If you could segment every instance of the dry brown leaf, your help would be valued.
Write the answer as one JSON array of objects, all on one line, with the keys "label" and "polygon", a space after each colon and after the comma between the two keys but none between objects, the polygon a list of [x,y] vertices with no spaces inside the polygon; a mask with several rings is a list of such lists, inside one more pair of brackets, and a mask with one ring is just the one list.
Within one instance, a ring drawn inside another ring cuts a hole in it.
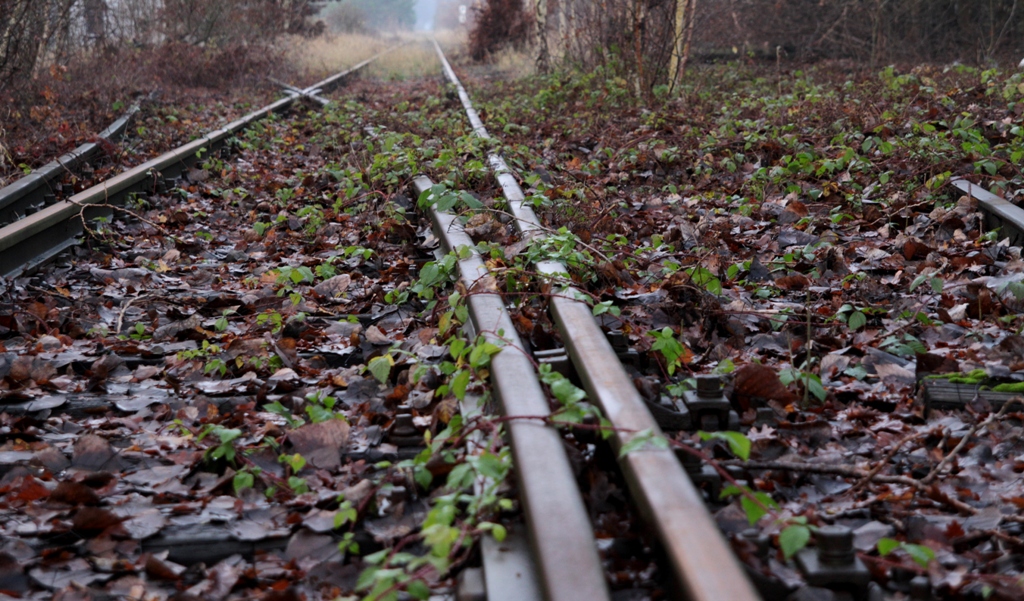
[{"label": "dry brown leaf", "polygon": [[801,274],[791,274],[793,275],[783,276],[775,280],[775,284],[780,288],[786,290],[802,290],[810,285],[810,280],[805,276]]},{"label": "dry brown leaf", "polygon": [[72,527],[75,533],[84,538],[91,538],[97,536],[107,529],[122,524],[120,523],[124,520],[106,509],[86,506],[79,509],[74,516],[72,523]]},{"label": "dry brown leaf", "polygon": [[347,446],[350,428],[348,423],[339,419],[331,419],[323,422],[305,425],[289,433],[288,440],[295,452],[301,454],[309,463],[318,468],[330,470],[340,465],[342,450]]},{"label": "dry brown leaf", "polygon": [[740,368],[736,373],[734,382],[733,395],[735,401],[742,411],[750,409],[757,400],[768,401],[775,401],[782,404],[787,404],[795,401],[796,397],[782,382],[774,370],[762,364],[751,363]]},{"label": "dry brown leaf", "polygon": [[92,505],[98,505],[101,499],[94,490],[88,486],[77,482],[65,481],[58,484],[50,495],[50,501],[73,506]]}]

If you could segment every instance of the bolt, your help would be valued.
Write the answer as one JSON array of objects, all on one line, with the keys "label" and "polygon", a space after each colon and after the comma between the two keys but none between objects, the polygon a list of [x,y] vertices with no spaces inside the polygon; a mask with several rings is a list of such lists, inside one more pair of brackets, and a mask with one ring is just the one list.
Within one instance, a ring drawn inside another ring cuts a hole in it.
[{"label": "bolt", "polygon": [[43,201],[45,205],[49,205],[56,202],[56,195],[51,192],[46,192],[43,196]]},{"label": "bolt", "polygon": [[414,435],[418,432],[413,422],[413,414],[398,414],[395,418],[391,431],[392,435],[401,436],[407,436]]},{"label": "bolt", "polygon": [[835,525],[833,526],[823,526],[819,528],[816,536],[819,560],[822,564],[835,567],[851,564],[855,558],[855,551],[853,545],[853,533],[849,527]]},{"label": "bolt", "polygon": [[62,193],[65,197],[74,195],[74,185],[70,183],[65,183],[61,185]]},{"label": "bolt", "polygon": [[722,393],[722,384],[720,376],[710,375],[701,375],[696,377],[697,391],[697,397],[708,399],[720,397]]}]

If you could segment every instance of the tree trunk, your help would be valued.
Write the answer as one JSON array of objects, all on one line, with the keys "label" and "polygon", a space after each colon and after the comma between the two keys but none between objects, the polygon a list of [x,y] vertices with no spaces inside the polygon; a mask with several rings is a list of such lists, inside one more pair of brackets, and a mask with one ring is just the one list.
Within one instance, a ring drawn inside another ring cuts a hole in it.
[{"label": "tree trunk", "polygon": [[671,90],[681,80],[687,64],[690,53],[696,13],[696,0],[676,0],[674,42],[669,71],[671,79]]},{"label": "tree trunk", "polygon": [[550,68],[550,60],[548,44],[547,19],[548,13],[548,0],[536,0],[535,7],[535,25],[536,29],[535,34],[537,42],[537,57],[536,62],[538,70],[544,73],[548,72]]}]

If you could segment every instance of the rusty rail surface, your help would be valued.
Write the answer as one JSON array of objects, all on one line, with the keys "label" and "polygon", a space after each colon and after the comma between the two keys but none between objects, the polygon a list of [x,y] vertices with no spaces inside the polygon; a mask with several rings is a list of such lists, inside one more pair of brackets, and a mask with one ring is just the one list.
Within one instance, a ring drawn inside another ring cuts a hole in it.
[{"label": "rusty rail surface", "polygon": [[[645,519],[657,533],[683,597],[695,601],[752,601],[760,598],[707,510],[701,495],[672,451],[668,449],[646,448],[625,454],[619,461],[633,498]],[[597,404],[616,430],[610,442],[617,452],[642,432],[660,434],[660,430],[600,327],[593,318],[591,309],[570,289],[552,300],[552,313],[576,369],[591,400]],[[488,163],[503,189],[521,235],[535,237],[547,234],[529,205],[512,171],[498,154],[490,154]],[[476,134],[484,139],[490,137],[470,99],[436,40],[434,45],[448,80],[455,86]],[[539,271],[555,277],[568,275],[564,265],[550,260],[537,265]],[[559,566],[552,565],[539,569],[555,571]]]},{"label": "rusty rail surface", "polygon": [[129,194],[154,190],[163,180],[176,178],[205,153],[219,150],[234,136],[261,119],[289,108],[298,100],[312,97],[338,86],[350,76],[391,50],[387,50],[298,92],[290,91],[285,97],[186,144],[124,172],[64,200],[57,202],[0,229],[0,276],[13,277],[50,260],[61,252],[77,244],[90,220],[111,215],[116,205],[122,203]]}]

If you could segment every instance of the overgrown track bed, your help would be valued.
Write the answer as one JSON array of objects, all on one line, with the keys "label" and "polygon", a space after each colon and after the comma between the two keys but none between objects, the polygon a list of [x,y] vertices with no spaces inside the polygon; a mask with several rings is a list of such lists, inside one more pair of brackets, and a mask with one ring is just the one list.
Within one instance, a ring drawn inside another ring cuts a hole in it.
[{"label": "overgrown track bed", "polygon": [[[72,151],[37,169],[33,170],[24,177],[0,189],[0,223],[5,225],[25,215],[35,212],[56,201],[59,180],[66,175],[75,175],[82,169],[89,166],[91,161],[121,138],[133,117],[139,110],[139,106],[135,104],[127,113],[97,135],[94,140],[79,146]],[[70,194],[73,190],[73,184],[68,183],[60,186],[60,191]]]},{"label": "overgrown track bed", "polygon": [[[703,511],[701,495],[669,449],[643,449],[643,436],[661,436],[660,428],[648,410],[610,343],[595,320],[587,303],[577,298],[584,294],[563,284],[564,289],[551,298],[551,313],[579,378],[590,397],[606,416],[613,449],[621,455],[620,465],[629,484],[631,494],[666,550],[673,575],[682,595],[691,599],[752,599],[757,598],[740,567],[716,533],[709,515]],[[504,160],[493,152],[487,157],[492,170],[499,181],[519,234],[528,241],[543,244],[547,236]],[[455,86],[477,136],[486,140],[491,138],[440,47],[434,42],[447,78]],[[572,281],[564,263],[549,260],[537,263],[536,268],[557,285],[557,280]],[[710,416],[717,422],[720,416],[713,411],[701,412],[695,403],[690,405],[695,421]],[[707,403],[721,402],[728,423],[729,406],[720,395],[710,394]],[[558,564],[553,557],[542,564],[541,571],[557,572]],[[534,535],[543,539],[546,530],[537,527]],[[547,597],[559,598],[549,587]],[[629,452],[639,441],[641,450]],[[527,498],[531,491],[523,490]]]},{"label": "overgrown track bed", "polygon": [[108,218],[119,205],[138,202],[140,195],[163,191],[206,154],[221,152],[241,132],[262,118],[287,109],[300,100],[309,99],[324,102],[317,94],[323,90],[333,88],[352,74],[374,61],[373,57],[307,88],[290,90],[286,97],[250,113],[222,127],[80,192],[42,207],[28,217],[0,228],[0,274],[10,276],[42,264],[78,242],[77,237],[89,228],[88,221]]},{"label": "overgrown track bed", "polygon": [[[782,508],[730,505],[715,515],[749,565],[758,566],[757,586],[770,598],[785,597],[790,567],[804,566],[802,577],[819,586],[829,580],[807,563],[820,539],[808,527],[838,524],[852,528],[861,574],[890,591],[909,591],[912,574],[930,574],[913,585],[941,598],[972,598],[985,590],[1015,598],[1017,531],[1019,404],[1007,404],[1001,415],[992,414],[1020,387],[1020,248],[1011,227],[991,232],[979,205],[946,183],[953,174],[991,174],[1010,199],[1023,183],[1013,176],[1020,131],[1017,110],[1019,77],[967,71],[874,74],[840,79],[827,72],[765,76],[733,67],[697,75],[681,100],[641,112],[628,105],[624,83],[595,76],[576,81],[559,75],[487,91],[479,110],[504,128],[506,159],[523,167],[527,199],[548,224],[564,224],[589,246],[560,249],[562,257],[590,267],[575,274],[595,300],[622,308],[620,328],[639,353],[661,364],[635,374],[638,388],[654,406],[678,407],[690,374],[731,374],[730,400],[749,430],[754,462],[727,461],[727,468],[746,468],[752,491],[769,492]],[[962,383],[957,403],[944,394],[937,413],[923,414],[931,383],[950,379]],[[757,521],[760,531],[745,532],[745,517]],[[986,129],[998,121],[1006,136]]]},{"label": "overgrown track bed", "polygon": [[[745,133],[738,132],[730,105],[694,116],[699,128],[669,106],[655,113],[596,101],[619,95],[615,81],[575,88],[558,78],[532,79],[533,94],[481,101],[477,108],[512,144],[481,138],[463,115],[458,91],[433,80],[358,82],[322,110],[267,117],[238,137],[237,156],[209,156],[124,216],[92,225],[73,262],[8,281],[1,318],[0,390],[7,405],[0,415],[0,529],[3,585],[31,599],[110,596],[241,599],[429,598],[723,598],[795,598],[1017,598],[1020,592],[1022,405],[986,389],[1013,391],[1022,365],[1016,279],[1022,270],[1017,242],[991,233],[975,203],[942,186],[954,172],[988,171],[970,123],[958,124],[976,155],[942,157],[943,171],[887,169],[871,161],[915,147],[933,108],[890,91],[906,131],[889,122],[855,147],[848,138],[821,152],[815,102],[838,107],[826,84],[794,83],[795,95],[772,100],[786,82],[759,83],[765,107],[747,106]],[[806,131],[779,130],[796,154],[766,154],[748,169],[734,146],[754,128],[795,127],[779,117],[796,110],[816,117]],[[721,86],[684,97],[712,107],[743,84],[723,78]],[[926,415],[917,391],[947,394]],[[514,170],[495,183],[496,152]],[[692,147],[686,130],[716,131]],[[908,81],[883,72],[887,87]]]}]

